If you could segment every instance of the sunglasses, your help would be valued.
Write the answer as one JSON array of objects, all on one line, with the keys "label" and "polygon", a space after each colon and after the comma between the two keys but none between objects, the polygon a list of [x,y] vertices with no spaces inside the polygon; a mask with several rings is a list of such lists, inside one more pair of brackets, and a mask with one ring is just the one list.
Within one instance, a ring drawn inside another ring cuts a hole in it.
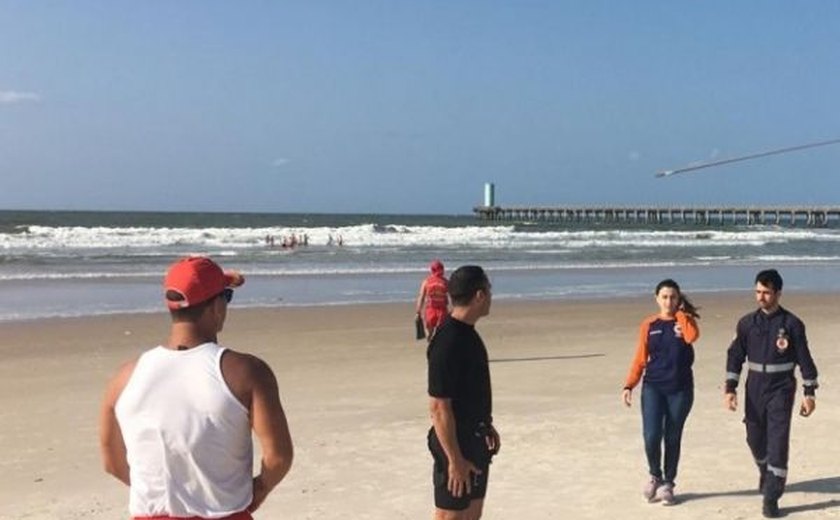
[{"label": "sunglasses", "polygon": [[226,288],[217,296],[225,298],[226,303],[230,303],[232,300],[234,292],[234,290],[230,288]]}]

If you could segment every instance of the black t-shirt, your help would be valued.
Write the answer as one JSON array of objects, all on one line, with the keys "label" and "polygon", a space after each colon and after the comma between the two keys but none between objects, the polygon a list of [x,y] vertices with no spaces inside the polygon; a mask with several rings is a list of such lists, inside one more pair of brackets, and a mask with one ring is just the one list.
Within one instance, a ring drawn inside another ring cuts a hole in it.
[{"label": "black t-shirt", "polygon": [[490,423],[492,416],[492,404],[491,387],[487,352],[483,342],[473,326],[448,316],[436,333],[430,343],[427,351],[428,367],[428,394],[433,397],[451,399],[456,424],[471,427],[481,422]]}]

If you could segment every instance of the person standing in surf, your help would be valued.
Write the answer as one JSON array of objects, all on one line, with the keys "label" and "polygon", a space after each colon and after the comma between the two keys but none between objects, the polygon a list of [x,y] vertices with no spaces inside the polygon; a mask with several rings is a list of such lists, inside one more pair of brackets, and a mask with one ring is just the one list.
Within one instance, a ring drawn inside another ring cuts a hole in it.
[{"label": "person standing in surf", "polygon": [[426,329],[426,336],[430,340],[437,328],[442,322],[444,317],[448,314],[449,306],[448,281],[444,275],[444,264],[439,260],[434,260],[430,265],[430,273],[421,284],[416,303],[416,314],[423,317]]}]

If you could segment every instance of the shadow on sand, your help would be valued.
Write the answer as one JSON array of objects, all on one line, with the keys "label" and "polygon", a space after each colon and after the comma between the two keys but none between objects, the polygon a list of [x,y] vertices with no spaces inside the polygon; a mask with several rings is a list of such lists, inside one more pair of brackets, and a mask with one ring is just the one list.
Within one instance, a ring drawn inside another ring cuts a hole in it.
[{"label": "shadow on sand", "polygon": [[[829,477],[791,483],[786,486],[786,494],[798,492],[809,493],[819,493],[840,494],[840,477]],[[781,508],[783,515],[802,513],[840,507],[840,496],[838,498],[807,504],[784,507],[784,500],[781,501]],[[680,502],[685,502],[710,498],[730,496],[753,496],[758,498],[760,493],[755,489],[741,490],[721,492],[695,493],[687,493],[679,495]]]},{"label": "shadow on sand", "polygon": [[[825,478],[817,479],[799,482],[795,482],[787,486],[786,491],[791,492],[821,493],[840,494],[840,477],[829,477]],[[793,514],[806,512],[817,511],[840,507],[840,497],[834,499],[826,500],[810,504],[805,504],[786,507],[782,507],[783,513],[788,514]]]},{"label": "shadow on sand", "polygon": [[512,358],[490,359],[489,363],[499,363],[522,362],[536,361],[557,360],[583,359],[588,358],[603,357],[606,355],[601,353],[597,353],[595,354],[571,355],[536,357]]},{"label": "shadow on sand", "polygon": [[758,496],[759,494],[757,490],[753,489],[747,490],[740,490],[720,492],[692,493],[679,493],[678,497],[680,503],[698,500],[721,497],[736,496]]},{"label": "shadow on sand", "polygon": [[830,477],[790,483],[786,487],[786,492],[830,493],[836,493],[840,494],[840,476],[836,477]]}]

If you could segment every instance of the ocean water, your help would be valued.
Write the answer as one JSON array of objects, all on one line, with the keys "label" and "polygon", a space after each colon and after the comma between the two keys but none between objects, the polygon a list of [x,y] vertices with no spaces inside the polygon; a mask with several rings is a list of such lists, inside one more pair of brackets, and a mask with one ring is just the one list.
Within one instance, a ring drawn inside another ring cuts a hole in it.
[{"label": "ocean water", "polygon": [[[162,309],[160,283],[167,265],[182,255],[210,254],[224,266],[241,270],[249,280],[235,295],[235,306],[287,306],[412,301],[431,258],[443,259],[448,270],[468,262],[483,265],[493,280],[496,299],[600,298],[649,294],[656,282],[665,277],[677,278],[686,292],[749,290],[756,269],[770,267],[780,268],[789,290],[840,291],[840,229],[687,226],[671,227],[486,223],[469,216],[353,215],[0,211],[0,316],[0,320],[157,311]],[[308,235],[309,246],[281,248],[282,237]],[[274,236],[273,248],[265,239]]]}]

